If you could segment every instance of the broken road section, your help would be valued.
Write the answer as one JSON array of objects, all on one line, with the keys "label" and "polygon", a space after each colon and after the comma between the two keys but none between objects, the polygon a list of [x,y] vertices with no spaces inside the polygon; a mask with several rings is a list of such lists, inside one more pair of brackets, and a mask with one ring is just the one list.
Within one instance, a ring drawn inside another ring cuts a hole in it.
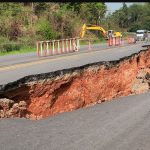
[{"label": "broken road section", "polygon": [[82,66],[53,72],[34,75],[27,76],[17,81],[0,86],[0,118],[23,117],[31,119],[39,119],[54,115],[60,113],[74,110],[80,108],[89,106],[111,100],[117,97],[126,96],[133,94],[137,94],[142,93],[149,90],[150,76],[150,49],[147,49],[123,58],[119,60],[115,61],[104,62],[100,62],[89,64]]}]

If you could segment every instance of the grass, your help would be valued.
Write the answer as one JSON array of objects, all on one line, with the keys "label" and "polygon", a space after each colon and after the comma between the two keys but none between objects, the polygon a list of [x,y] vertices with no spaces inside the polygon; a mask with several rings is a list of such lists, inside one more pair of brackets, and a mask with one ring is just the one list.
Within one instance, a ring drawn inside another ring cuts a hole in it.
[{"label": "grass", "polygon": [[23,48],[19,50],[15,50],[7,52],[1,52],[0,50],[0,56],[8,55],[12,55],[24,53],[35,52],[36,52],[36,47],[32,48],[26,47],[28,48]]},{"label": "grass", "polygon": [[[19,50],[14,50],[7,52],[1,52],[0,50],[0,56],[9,55],[21,54],[22,53],[36,52],[36,47],[32,48],[34,47],[30,48],[32,47],[25,47],[27,48],[22,48]],[[101,40],[92,40],[91,43],[92,44],[104,43],[108,42],[104,39],[99,39]],[[82,41],[81,39],[80,44],[81,45],[87,45],[88,43],[88,41],[86,40]]]}]

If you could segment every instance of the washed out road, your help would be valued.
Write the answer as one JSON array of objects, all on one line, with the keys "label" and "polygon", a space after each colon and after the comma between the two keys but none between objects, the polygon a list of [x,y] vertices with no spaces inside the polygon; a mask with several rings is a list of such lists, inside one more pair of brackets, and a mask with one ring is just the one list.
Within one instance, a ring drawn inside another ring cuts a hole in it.
[{"label": "washed out road", "polygon": [[100,45],[94,45],[92,49],[93,50],[86,50],[89,49],[85,46],[82,46],[80,52],[76,52],[68,54],[64,54],[62,55],[38,58],[35,54],[27,54],[11,56],[6,56],[0,57],[0,85],[15,81],[25,76],[36,74],[45,73],[54,71],[64,69],[81,66],[86,64],[91,63],[102,61],[108,61],[117,60],[123,57],[128,56],[141,50],[146,48],[142,48],[143,43],[138,43],[136,44],[126,45],[123,47],[121,46],[108,48],[106,44]]},{"label": "washed out road", "polygon": [[[24,119],[0,119],[0,150],[149,150],[150,148],[150,92],[143,94],[121,98],[93,106],[76,110],[71,112],[62,113],[55,116],[35,121]],[[74,53],[61,56],[58,56],[39,59],[39,61],[33,60],[36,59],[33,55],[27,60],[25,59],[26,55],[21,55],[22,59],[13,60],[11,56],[1,57],[0,66],[0,84],[5,84],[16,80],[27,75],[48,72],[68,68],[80,66],[89,63],[100,61],[106,61],[117,60],[123,57],[128,56],[146,48],[142,48],[143,43],[138,43],[128,46],[101,50],[93,49],[91,51]],[[7,63],[4,59],[8,59]]]},{"label": "washed out road", "polygon": [[33,121],[24,119],[4,119],[0,120],[0,149],[3,150],[149,150],[150,148],[150,93],[126,97],[107,102],[90,107],[76,110],[75,111],[63,113],[55,116],[37,121]]}]

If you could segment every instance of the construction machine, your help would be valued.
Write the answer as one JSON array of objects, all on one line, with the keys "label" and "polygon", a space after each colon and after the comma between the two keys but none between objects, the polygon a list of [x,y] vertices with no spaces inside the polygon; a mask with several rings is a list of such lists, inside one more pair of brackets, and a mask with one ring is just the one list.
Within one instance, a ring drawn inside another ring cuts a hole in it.
[{"label": "construction machine", "polygon": [[81,33],[80,34],[80,38],[83,38],[86,32],[86,30],[98,30],[102,32],[104,37],[106,38],[104,39],[108,39],[108,37],[122,37],[122,33],[120,32],[115,32],[112,30],[110,30],[106,31],[103,27],[96,25],[88,25],[84,24],[82,27]]}]

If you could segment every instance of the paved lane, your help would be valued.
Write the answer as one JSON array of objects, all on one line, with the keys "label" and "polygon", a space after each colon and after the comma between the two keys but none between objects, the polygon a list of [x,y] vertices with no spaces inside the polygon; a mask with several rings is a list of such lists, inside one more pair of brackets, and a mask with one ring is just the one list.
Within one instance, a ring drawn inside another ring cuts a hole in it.
[{"label": "paved lane", "polygon": [[[80,52],[69,53],[65,54],[58,55],[46,57],[37,57],[37,54],[34,52],[26,53],[11,55],[0,56],[0,67],[5,66],[16,64],[28,62],[34,61],[38,61],[43,59],[50,58],[50,59],[59,57],[64,56],[73,55],[74,53],[79,54],[77,53],[88,52],[88,45],[81,45],[80,50]],[[103,43],[101,44],[95,44],[91,46],[92,50],[101,50],[109,48],[107,43]]]},{"label": "paved lane", "polygon": [[84,65],[90,63],[102,61],[108,61],[117,60],[123,57],[127,56],[146,48],[142,48],[143,43],[137,43],[139,44],[134,44],[129,46],[121,47],[115,47],[110,49],[98,50],[93,50],[81,53],[76,53],[68,55],[64,55],[60,57],[49,57],[45,59],[32,62],[23,63],[0,67],[0,83],[1,85],[4,84],[17,80],[23,77],[28,75],[35,74],[45,73],[58,70],[70,68],[79,66]]},{"label": "paved lane", "polygon": [[[16,64],[28,62],[35,61],[37,61],[48,58],[51,59],[63,56],[65,56],[77,54],[87,52],[89,51],[88,45],[81,45],[80,47],[80,51],[78,52],[69,53],[65,54],[58,55],[46,57],[37,57],[37,54],[34,52],[27,53],[21,54],[10,55],[0,56],[0,67],[5,66]],[[107,43],[102,43],[98,44],[92,44],[91,47],[92,51],[95,50],[102,50],[110,48]],[[128,44],[125,42],[124,46],[125,46]],[[111,46],[114,47],[116,46]]]},{"label": "paved lane", "polygon": [[0,149],[3,150],[149,150],[150,146],[150,92],[145,94],[139,95],[126,97],[96,105],[91,107],[75,110],[77,111],[68,112],[57,115],[54,117],[49,118],[38,121],[31,121],[24,119],[4,119],[0,120]]}]

